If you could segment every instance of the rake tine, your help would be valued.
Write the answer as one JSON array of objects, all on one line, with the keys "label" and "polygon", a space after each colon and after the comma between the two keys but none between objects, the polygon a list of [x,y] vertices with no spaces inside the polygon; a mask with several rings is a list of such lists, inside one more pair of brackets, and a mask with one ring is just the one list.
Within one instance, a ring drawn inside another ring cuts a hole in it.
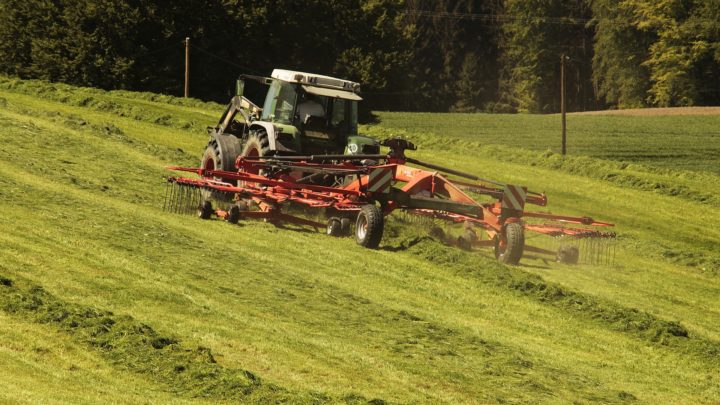
[{"label": "rake tine", "polygon": [[189,215],[191,215],[194,210],[199,204],[199,202],[197,202],[199,191],[196,187],[191,187],[190,191],[191,193],[190,204],[189,202],[187,213]]},{"label": "rake tine", "polygon": [[608,240],[606,242],[606,256],[605,261],[606,259],[606,265],[610,264],[609,263],[610,255],[610,250],[612,241]]},{"label": "rake tine", "polygon": [[189,187],[184,187],[183,192],[183,199],[182,204],[180,207],[180,214],[184,214],[187,209],[188,202],[188,198],[190,198],[190,192]]},{"label": "rake tine", "polygon": [[184,187],[183,196],[183,204],[180,211],[181,214],[185,214],[187,210],[187,205],[190,203],[188,202],[189,196],[189,187]]},{"label": "rake tine", "polygon": [[180,204],[181,204],[182,192],[183,187],[182,184],[178,184],[176,190],[175,189],[176,193],[174,200],[173,212],[177,214]]},{"label": "rake tine", "polygon": [[172,208],[175,191],[176,186],[177,186],[175,182],[171,182],[173,183],[168,183],[168,186],[166,202],[166,206],[165,210],[168,212],[172,212]]},{"label": "rake tine", "polygon": [[189,187],[188,190],[188,201],[185,207],[185,209],[183,213],[187,215],[190,213],[190,210],[194,202],[194,197],[195,195],[194,191],[194,187]]},{"label": "rake tine", "polygon": [[177,187],[178,187],[177,183],[173,183],[171,190],[170,198],[168,204],[168,212],[174,213],[174,207],[176,200]]},{"label": "rake tine", "polygon": [[184,203],[185,191],[185,186],[186,185],[182,184],[179,191],[179,196],[178,205],[176,209],[176,213],[181,214],[182,212],[182,208]]},{"label": "rake tine", "polygon": [[182,205],[182,194],[184,190],[185,192],[185,186],[186,185],[182,184],[177,185],[179,186],[177,190],[177,195],[175,198],[175,212],[176,214],[180,213],[180,208]]},{"label": "rake tine", "polygon": [[163,205],[163,211],[166,211],[166,208],[168,195],[169,189],[168,191],[170,181],[167,181],[165,184],[165,189]]},{"label": "rake tine", "polygon": [[184,202],[184,197],[185,185],[181,183],[179,190],[178,197],[178,202],[176,208],[176,213],[181,213],[182,206]]},{"label": "rake tine", "polygon": [[593,257],[593,264],[597,264],[599,248],[598,244],[598,240],[594,237],[591,237],[591,242],[593,246],[593,251],[592,249]]},{"label": "rake tine", "polygon": [[202,201],[202,189],[198,188],[195,189],[196,192],[195,197],[195,201],[193,206],[193,210],[198,208],[201,205]]},{"label": "rake tine", "polygon": [[178,186],[176,190],[176,195],[174,201],[174,213],[177,213],[179,209],[182,199],[182,194],[183,186],[182,184],[178,184]]}]

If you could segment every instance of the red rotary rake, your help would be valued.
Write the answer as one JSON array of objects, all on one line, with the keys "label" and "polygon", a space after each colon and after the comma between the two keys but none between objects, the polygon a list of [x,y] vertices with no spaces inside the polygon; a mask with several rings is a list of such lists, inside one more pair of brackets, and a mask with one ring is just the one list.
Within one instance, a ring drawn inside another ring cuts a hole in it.
[{"label": "red rotary rake", "polygon": [[[504,263],[517,264],[525,252],[549,255],[565,262],[576,263],[580,257],[577,246],[563,247],[558,251],[527,245],[524,240],[526,231],[556,237],[568,237],[576,241],[586,240],[603,241],[613,238],[616,234],[597,230],[613,225],[586,217],[576,217],[524,211],[527,203],[545,207],[547,200],[546,195],[529,191],[524,187],[496,182],[406,157],[405,150],[416,150],[412,143],[397,138],[384,141],[383,145],[390,148],[390,154],[238,157],[236,163],[237,171],[229,171],[174,167],[169,169],[198,174],[200,178],[169,177],[168,184],[172,186],[166,197],[165,210],[178,211],[196,210],[201,219],[209,219],[214,215],[233,223],[245,218],[261,218],[273,222],[283,221],[325,229],[332,236],[350,235],[353,222],[357,244],[369,248],[377,248],[382,240],[385,217],[397,209],[413,214],[465,225],[466,231],[456,242],[463,248],[492,247],[497,258]],[[292,205],[323,210],[329,221],[324,223],[288,213],[286,208]],[[209,198],[223,194],[233,196],[228,209],[214,209]],[[488,237],[485,241],[477,237],[473,227],[483,228]],[[478,202],[468,194],[492,197],[492,202]],[[464,178],[469,181],[449,180],[449,176]],[[433,171],[412,167],[407,164],[424,167]],[[536,221],[553,221],[544,224]]]}]

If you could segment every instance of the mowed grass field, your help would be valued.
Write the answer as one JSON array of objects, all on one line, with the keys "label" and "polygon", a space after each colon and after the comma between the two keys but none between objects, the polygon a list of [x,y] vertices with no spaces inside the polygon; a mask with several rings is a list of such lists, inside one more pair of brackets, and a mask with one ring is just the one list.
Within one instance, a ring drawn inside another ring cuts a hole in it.
[{"label": "mowed grass field", "polygon": [[[613,111],[602,114],[567,114],[567,153],[574,156],[582,155],[611,160],[635,162],[673,170],[705,171],[720,175],[720,111],[714,115],[710,109],[685,109],[688,115],[674,115],[662,110],[657,111],[658,115],[653,115],[650,110],[643,113],[637,111],[632,115],[621,115]],[[406,130],[410,133],[432,133],[441,136],[475,141],[488,145],[493,144],[532,150],[561,152],[561,118],[560,114],[542,115],[518,114],[446,114],[378,112],[377,116],[382,127]]]},{"label": "mowed grass field", "polygon": [[[391,123],[383,112],[380,124],[362,127],[364,132],[380,137],[396,134],[411,137],[420,147],[412,156],[547,193],[551,202],[545,211],[586,215],[618,223],[615,265],[565,265],[530,259],[513,268],[497,264],[490,251],[463,252],[427,237],[422,224],[393,219],[380,250],[364,250],[348,238],[334,239],[309,229],[248,221],[235,225],[162,212],[166,165],[196,165],[207,140],[204,127],[214,125],[224,106],[143,93],[109,92],[0,77],[0,383],[0,402],[23,403],[187,402],[392,403],[715,403],[720,401],[720,228],[717,175],[711,170],[674,170],[629,158],[597,159],[600,153],[564,159],[542,148],[492,145],[471,135]],[[494,134],[513,130],[540,145],[544,117],[499,116]],[[687,123],[687,133],[700,134],[707,125]],[[595,117],[599,129],[616,125],[602,117]],[[427,116],[429,121],[453,120],[442,115]],[[664,147],[645,140],[648,149]]]}]

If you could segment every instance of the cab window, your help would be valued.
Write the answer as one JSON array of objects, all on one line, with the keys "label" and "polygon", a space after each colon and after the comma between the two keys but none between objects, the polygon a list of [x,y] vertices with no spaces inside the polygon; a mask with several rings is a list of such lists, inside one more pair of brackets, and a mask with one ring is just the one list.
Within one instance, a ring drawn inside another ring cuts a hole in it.
[{"label": "cab window", "polygon": [[293,114],[297,96],[295,86],[291,84],[275,80],[271,84],[267,94],[265,102],[263,107],[262,118],[264,120],[286,124],[291,124]]},{"label": "cab window", "polygon": [[333,105],[331,121],[331,125],[335,127],[340,128],[350,134],[357,134],[357,102],[339,98],[335,98],[333,101]]}]

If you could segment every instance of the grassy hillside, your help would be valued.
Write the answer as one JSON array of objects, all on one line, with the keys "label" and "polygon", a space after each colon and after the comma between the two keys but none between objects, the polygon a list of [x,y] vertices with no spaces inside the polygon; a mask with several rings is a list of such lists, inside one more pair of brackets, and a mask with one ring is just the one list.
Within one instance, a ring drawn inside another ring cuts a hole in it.
[{"label": "grassy hillside", "polygon": [[[425,402],[429,403],[572,402],[714,403],[720,400],[720,228],[715,174],[683,172],[589,158],[563,159],[549,153],[486,145],[476,140],[439,134],[430,129],[411,135],[421,148],[414,156],[549,193],[551,211],[590,215],[617,223],[620,236],[615,266],[568,266],[529,259],[516,268],[497,264],[489,251],[465,252],[435,242],[416,225],[394,220],[379,251],[362,250],[350,239],[334,239],[306,229],[248,221],[237,226],[161,212],[166,164],[195,165],[206,141],[203,127],[214,124],[223,106],[145,94],[108,92],[0,78],[0,333],[0,402],[208,402]],[[390,124],[363,128],[380,137],[397,130]]]}]

